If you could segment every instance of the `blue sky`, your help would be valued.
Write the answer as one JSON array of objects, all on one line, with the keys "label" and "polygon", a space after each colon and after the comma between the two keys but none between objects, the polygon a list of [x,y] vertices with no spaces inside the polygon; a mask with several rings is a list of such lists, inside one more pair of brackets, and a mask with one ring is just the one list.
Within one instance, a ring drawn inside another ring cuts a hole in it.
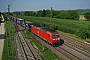
[{"label": "blue sky", "polygon": [[51,6],[54,10],[68,10],[81,9],[88,9],[86,8],[90,9],[90,0],[0,0],[0,11],[3,12],[7,11],[7,4],[11,4],[11,9],[12,13],[14,11],[26,11],[26,10],[30,11],[28,10],[32,11],[32,10],[36,11],[46,9],[50,9]]}]

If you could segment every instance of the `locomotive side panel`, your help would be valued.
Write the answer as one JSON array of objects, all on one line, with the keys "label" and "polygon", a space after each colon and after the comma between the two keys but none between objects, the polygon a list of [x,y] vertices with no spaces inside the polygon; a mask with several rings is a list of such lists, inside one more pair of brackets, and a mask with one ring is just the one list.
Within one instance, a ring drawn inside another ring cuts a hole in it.
[{"label": "locomotive side panel", "polygon": [[35,30],[36,30],[34,26],[31,27],[31,32],[36,33]]},{"label": "locomotive side panel", "polygon": [[52,44],[53,44],[52,38],[52,34],[51,33],[47,31],[47,39],[51,45]]},{"label": "locomotive side panel", "polygon": [[41,30],[39,32],[39,36],[41,36],[44,40],[48,41],[47,38],[47,33]]},{"label": "locomotive side panel", "polygon": [[41,29],[38,28],[34,26],[32,26],[31,29],[31,31],[46,41],[47,41],[51,44],[53,44],[52,35],[49,31],[48,34],[46,30],[46,32],[41,30]]}]

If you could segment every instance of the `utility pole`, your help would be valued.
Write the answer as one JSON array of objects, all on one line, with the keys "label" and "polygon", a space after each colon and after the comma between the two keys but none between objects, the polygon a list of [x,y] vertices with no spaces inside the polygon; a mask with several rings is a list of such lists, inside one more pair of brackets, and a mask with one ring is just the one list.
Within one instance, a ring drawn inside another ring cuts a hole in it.
[{"label": "utility pole", "polygon": [[8,13],[10,13],[10,6],[12,5],[8,4]]},{"label": "utility pole", "polygon": [[51,25],[52,21],[52,6],[51,8],[51,12],[50,23],[50,29],[52,29],[52,23]]},{"label": "utility pole", "polygon": [[8,15],[10,18],[10,6],[12,5],[8,4]]}]

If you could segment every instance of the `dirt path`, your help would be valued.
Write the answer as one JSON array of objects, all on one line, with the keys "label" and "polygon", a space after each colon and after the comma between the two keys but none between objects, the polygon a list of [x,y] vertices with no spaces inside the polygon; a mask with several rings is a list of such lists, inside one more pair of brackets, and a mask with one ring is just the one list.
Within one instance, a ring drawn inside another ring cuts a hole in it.
[{"label": "dirt path", "polygon": [[4,36],[5,32],[4,27],[4,23],[1,23],[0,28],[0,60],[1,60],[3,50],[4,42]]},{"label": "dirt path", "polygon": [[80,15],[79,21],[80,20],[88,20],[83,16],[85,15]]}]

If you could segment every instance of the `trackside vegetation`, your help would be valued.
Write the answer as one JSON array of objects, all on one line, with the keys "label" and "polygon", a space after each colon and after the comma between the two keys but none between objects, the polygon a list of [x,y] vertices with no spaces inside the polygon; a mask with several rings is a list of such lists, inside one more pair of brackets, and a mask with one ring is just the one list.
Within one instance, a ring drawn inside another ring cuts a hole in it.
[{"label": "trackside vegetation", "polygon": [[[89,25],[90,21],[90,9],[86,9],[85,11],[85,9],[71,10],[59,10],[61,11],[53,10],[52,8],[52,19],[53,17],[52,22],[52,29],[57,29],[63,32],[64,32],[68,33],[73,34],[83,39],[90,39],[90,31],[89,33],[90,29],[90,23]],[[22,16],[19,18],[23,18],[30,21],[34,22],[34,23],[39,25],[42,26],[46,26],[47,28],[51,28],[49,27],[50,23],[50,18],[49,18],[51,15],[51,10],[47,10],[43,9],[44,10],[34,11],[25,11],[21,12],[23,11],[19,12],[13,12],[12,15],[17,17],[20,16]],[[86,21],[81,21],[83,20],[79,21],[80,17],[78,16],[83,15],[86,19]],[[80,31],[81,29],[82,31],[83,32]],[[84,29],[85,28],[87,29]]]},{"label": "trackside vegetation", "polygon": [[[76,34],[75,35],[82,38],[83,39],[88,39],[90,38],[90,31],[89,33],[90,29],[90,21],[80,21],[76,20],[62,19],[52,18],[52,29],[56,29],[60,31],[72,34]],[[33,22],[38,25],[48,27],[46,28],[50,28],[50,18],[48,17],[38,17],[24,16],[20,16],[18,17],[23,18],[29,21]],[[88,42],[90,42],[89,40],[88,41],[86,40]]]},{"label": "trackside vegetation", "polygon": [[[42,52],[45,56],[47,60],[60,60],[55,54],[50,51],[52,50],[50,50],[46,47],[44,45],[44,51]],[[28,32],[24,33],[24,34],[26,38],[31,40],[40,50],[41,52],[42,50],[42,44],[32,35]],[[44,57],[43,59],[45,59]]]},{"label": "trackside vegetation", "polygon": [[[5,30],[6,30],[5,33],[4,46],[3,51],[2,60],[13,60],[14,59],[16,54],[15,51],[14,38],[15,33],[15,29],[12,25],[12,22],[11,21],[7,19],[8,18],[4,16],[4,18],[8,21],[5,21]],[[6,27],[7,24],[9,26]],[[7,33],[7,37],[6,35]],[[11,28],[10,29],[10,27],[11,27]],[[11,31],[10,32],[10,30],[11,30]],[[11,36],[11,37],[10,38],[10,36]],[[10,42],[10,40],[11,40],[11,41]]]},{"label": "trackside vegetation", "polygon": [[[64,10],[60,11],[54,10],[52,8],[52,17],[55,18],[65,19],[69,19],[78,20],[79,19],[79,15],[77,11],[75,10]],[[23,16],[30,16],[43,17],[50,17],[51,15],[51,10],[47,10],[43,9],[43,10],[36,11],[32,11],[18,12],[13,12],[12,15],[16,16],[20,16],[21,14],[21,17],[23,13]]]},{"label": "trackside vegetation", "polygon": [[87,19],[90,19],[90,12],[88,13],[86,13],[84,17]]}]

